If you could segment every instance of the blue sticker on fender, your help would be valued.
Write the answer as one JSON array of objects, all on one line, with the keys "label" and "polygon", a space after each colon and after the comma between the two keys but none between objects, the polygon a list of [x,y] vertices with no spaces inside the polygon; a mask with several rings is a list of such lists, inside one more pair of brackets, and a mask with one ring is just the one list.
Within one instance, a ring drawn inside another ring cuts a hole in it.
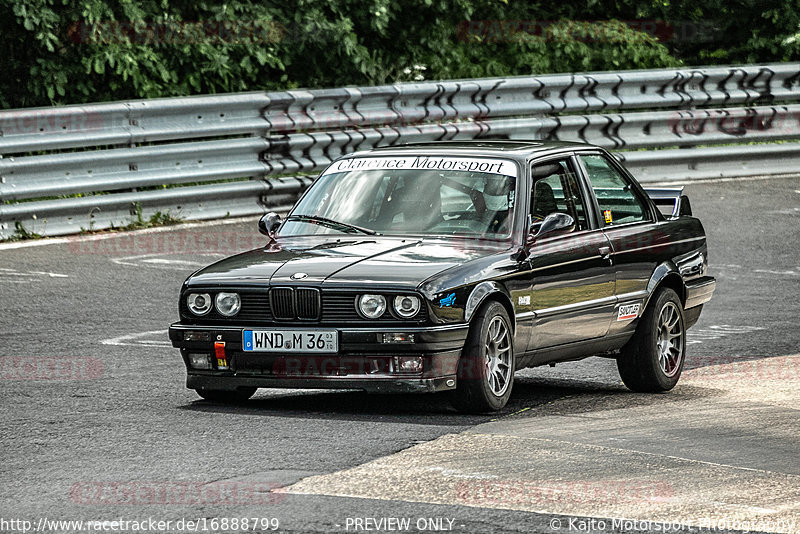
[{"label": "blue sticker on fender", "polygon": [[456,298],[455,293],[452,293],[439,300],[440,306],[440,308],[453,306],[455,303]]}]

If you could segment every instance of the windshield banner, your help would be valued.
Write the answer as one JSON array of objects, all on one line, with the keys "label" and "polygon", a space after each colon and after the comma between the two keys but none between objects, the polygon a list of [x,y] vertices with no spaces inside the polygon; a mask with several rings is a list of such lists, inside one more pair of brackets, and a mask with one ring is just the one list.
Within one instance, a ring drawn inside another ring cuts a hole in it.
[{"label": "windshield banner", "polygon": [[414,156],[406,157],[399,156],[395,157],[373,157],[345,159],[334,163],[325,170],[323,175],[345,172],[364,170],[432,170],[486,173],[517,177],[517,167],[511,160],[505,160],[482,158],[438,156]]}]

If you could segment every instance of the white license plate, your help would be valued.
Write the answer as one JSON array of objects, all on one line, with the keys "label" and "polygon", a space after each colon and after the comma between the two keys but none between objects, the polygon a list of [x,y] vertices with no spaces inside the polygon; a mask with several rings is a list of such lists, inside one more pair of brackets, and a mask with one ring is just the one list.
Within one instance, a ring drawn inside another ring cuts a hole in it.
[{"label": "white license plate", "polygon": [[307,353],[338,353],[338,332],[334,330],[289,330],[271,329],[269,330],[243,330],[243,350],[249,352]]}]

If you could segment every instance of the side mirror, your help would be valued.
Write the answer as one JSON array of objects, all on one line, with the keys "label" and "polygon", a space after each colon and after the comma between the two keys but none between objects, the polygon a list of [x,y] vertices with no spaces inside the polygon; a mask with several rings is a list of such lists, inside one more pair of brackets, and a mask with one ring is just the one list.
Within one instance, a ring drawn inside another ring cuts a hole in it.
[{"label": "side mirror", "polygon": [[526,244],[513,253],[511,257],[516,261],[520,262],[524,261],[529,257],[531,247],[537,239],[547,234],[562,233],[568,233],[574,231],[576,224],[573,218],[567,214],[555,212],[550,214],[540,223],[530,224],[530,216],[528,216],[529,228],[529,233]]},{"label": "side mirror", "polygon": [[548,215],[545,218],[540,224],[536,233],[531,236],[531,240],[535,240],[547,234],[560,233],[568,233],[574,231],[576,225],[574,220],[570,215],[563,213],[556,212]]},{"label": "side mirror", "polygon": [[259,232],[267,236],[271,239],[273,238],[282,221],[281,216],[274,212],[269,212],[261,217],[258,224]]}]

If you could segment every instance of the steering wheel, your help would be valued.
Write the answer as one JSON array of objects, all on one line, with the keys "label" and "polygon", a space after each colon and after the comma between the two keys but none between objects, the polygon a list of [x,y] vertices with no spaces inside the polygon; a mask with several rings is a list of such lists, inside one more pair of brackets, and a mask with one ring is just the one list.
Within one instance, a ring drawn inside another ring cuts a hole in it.
[{"label": "steering wheel", "polygon": [[435,225],[429,229],[431,231],[447,233],[454,233],[466,231],[478,233],[482,233],[485,229],[485,226],[479,220],[471,219],[459,219],[446,220]]}]

